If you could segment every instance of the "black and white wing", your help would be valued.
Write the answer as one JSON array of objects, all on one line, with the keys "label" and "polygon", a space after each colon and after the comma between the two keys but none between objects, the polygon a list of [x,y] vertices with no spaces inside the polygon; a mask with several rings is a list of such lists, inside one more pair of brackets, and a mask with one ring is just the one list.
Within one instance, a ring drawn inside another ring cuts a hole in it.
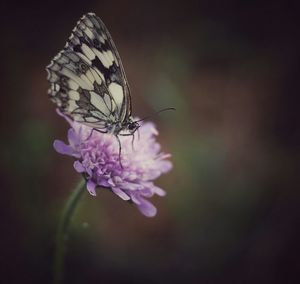
[{"label": "black and white wing", "polygon": [[126,121],[131,114],[131,103],[129,87],[122,64],[120,57],[113,41],[107,29],[99,17],[92,13],[88,13],[81,18],[74,29],[63,50],[56,55],[46,69],[48,73],[48,79],[51,85],[48,93],[51,98],[57,105],[60,111],[77,121],[99,129],[105,129],[106,125]]}]

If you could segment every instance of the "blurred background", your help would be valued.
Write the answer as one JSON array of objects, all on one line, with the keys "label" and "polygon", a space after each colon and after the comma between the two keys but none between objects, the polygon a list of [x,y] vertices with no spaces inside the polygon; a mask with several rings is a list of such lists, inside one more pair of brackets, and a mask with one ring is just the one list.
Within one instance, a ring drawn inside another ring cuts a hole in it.
[{"label": "blurred background", "polygon": [[154,119],[161,133],[159,139],[165,152],[171,152],[174,165],[172,172],[160,178],[156,183],[167,191],[167,197],[152,199],[158,209],[158,215],[152,219],[142,216],[137,209],[106,191],[100,191],[96,199],[85,194],[72,224],[66,259],[66,283],[138,283],[149,284],[172,283],[299,283],[300,198],[296,164],[299,160],[299,127],[297,122],[299,103],[299,14],[296,7],[277,1],[80,1],[29,1],[19,2],[1,2],[1,134],[1,160],[0,164],[1,192],[1,283],[51,283],[55,231],[64,201],[81,177],[73,170],[71,158],[57,154],[52,145],[54,139],[66,140],[67,125],[55,112],[55,107],[48,99],[45,67],[65,43],[77,21],[84,13],[92,11],[99,15],[110,30],[121,56],[131,88],[134,114],[141,117],[165,107],[176,107],[176,112],[164,113]]}]

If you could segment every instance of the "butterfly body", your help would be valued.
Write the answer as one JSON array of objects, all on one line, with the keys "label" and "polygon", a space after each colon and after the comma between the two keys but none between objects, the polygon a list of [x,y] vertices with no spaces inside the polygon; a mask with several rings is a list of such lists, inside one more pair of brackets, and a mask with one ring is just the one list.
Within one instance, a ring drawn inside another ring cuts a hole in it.
[{"label": "butterfly body", "polygon": [[62,113],[76,121],[89,126],[98,131],[104,133],[111,133],[115,135],[122,135],[123,131],[129,133],[123,135],[131,135],[138,129],[139,124],[132,119],[131,112],[131,99],[129,87],[121,60],[112,38],[104,24],[94,13],[88,13],[81,18],[78,22],[67,42],[63,50],[57,54],[46,68],[50,85],[48,93],[51,99]]},{"label": "butterfly body", "polygon": [[140,126],[137,122],[133,121],[131,117],[129,117],[126,121],[122,122],[118,121],[110,123],[109,122],[106,126],[108,134],[109,133],[117,135],[120,134],[121,131],[127,130],[129,133],[130,134],[134,133],[138,128]]}]

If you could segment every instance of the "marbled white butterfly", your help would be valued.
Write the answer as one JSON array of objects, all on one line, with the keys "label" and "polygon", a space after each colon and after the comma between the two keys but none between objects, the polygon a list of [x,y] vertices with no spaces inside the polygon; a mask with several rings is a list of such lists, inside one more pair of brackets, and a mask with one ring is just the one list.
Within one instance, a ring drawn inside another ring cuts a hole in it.
[{"label": "marbled white butterfly", "polygon": [[110,34],[102,21],[93,13],[88,13],[81,18],[78,22],[67,42],[63,50],[57,54],[46,68],[48,75],[48,79],[51,85],[48,93],[51,99],[58,107],[61,112],[75,121],[85,124],[102,133],[111,133],[117,136],[123,130],[128,130],[130,136],[139,128],[138,122],[133,120],[131,116],[131,102],[130,91],[120,57]]}]

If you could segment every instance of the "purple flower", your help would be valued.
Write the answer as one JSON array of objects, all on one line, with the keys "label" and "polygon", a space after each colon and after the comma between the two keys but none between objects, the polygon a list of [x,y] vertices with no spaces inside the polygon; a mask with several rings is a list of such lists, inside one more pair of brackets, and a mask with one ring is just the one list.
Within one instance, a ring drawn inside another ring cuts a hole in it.
[{"label": "purple flower", "polygon": [[149,122],[144,123],[135,134],[134,143],[132,144],[132,136],[119,136],[121,144],[121,165],[119,159],[119,146],[116,136],[109,134],[103,134],[96,131],[89,127],[71,120],[65,117],[71,126],[68,132],[68,139],[69,145],[59,140],[54,140],[54,147],[57,152],[74,157],[75,158],[74,167],[77,172],[84,174],[87,180],[87,189],[91,195],[96,196],[96,186],[110,188],[112,192],[124,200],[128,201],[131,200],[145,216],[152,217],[156,215],[157,209],[146,199],[156,194],[160,196],[165,196],[165,191],[154,185],[153,181],[162,174],[171,170],[172,164],[168,159],[171,155],[160,152],[162,146],[155,140],[158,133],[153,123]]}]

